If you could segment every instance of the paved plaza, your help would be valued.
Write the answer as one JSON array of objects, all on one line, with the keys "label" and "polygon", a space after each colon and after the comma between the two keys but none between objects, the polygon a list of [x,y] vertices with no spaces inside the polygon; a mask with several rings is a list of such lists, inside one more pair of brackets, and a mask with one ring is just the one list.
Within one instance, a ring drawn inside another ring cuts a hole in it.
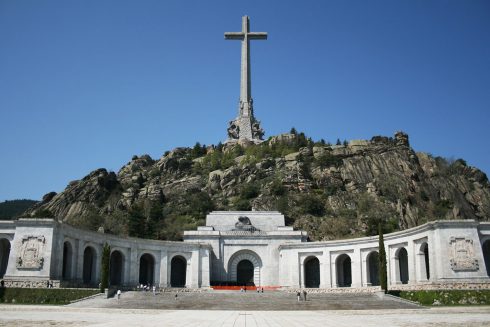
[{"label": "paved plaza", "polygon": [[101,296],[64,306],[16,305],[0,305],[0,326],[184,326],[250,326],[367,326],[490,326],[490,306],[424,308],[392,299],[380,299],[375,295],[351,295],[347,294],[335,295],[311,295],[307,301],[297,302],[295,295],[281,292],[263,293],[265,294],[226,292],[180,293],[176,301],[174,292],[154,295],[150,293],[131,292],[123,294],[119,301],[115,298],[107,299]]},{"label": "paved plaza", "polygon": [[301,326],[305,327],[314,326],[381,326],[385,327],[396,326],[490,326],[490,307],[464,307],[398,310],[394,309],[372,310],[338,310],[306,311],[270,311],[172,310],[83,308],[60,306],[38,306],[0,305],[0,326],[171,326],[187,327],[194,326],[249,326],[265,326],[276,327]]}]

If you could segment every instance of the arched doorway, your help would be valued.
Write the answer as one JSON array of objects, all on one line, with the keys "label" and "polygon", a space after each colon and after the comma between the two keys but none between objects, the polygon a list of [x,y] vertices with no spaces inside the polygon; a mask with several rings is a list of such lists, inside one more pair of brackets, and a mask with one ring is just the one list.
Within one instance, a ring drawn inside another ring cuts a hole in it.
[{"label": "arched doorway", "polygon": [[429,280],[430,278],[429,252],[428,245],[425,241],[420,247],[419,258],[420,270],[419,268],[421,280]]},{"label": "arched doorway", "polygon": [[483,243],[482,247],[484,259],[485,264],[486,268],[487,275],[490,276],[490,238]]},{"label": "arched doorway", "polygon": [[124,257],[123,255],[120,251],[116,250],[111,253],[110,260],[109,271],[111,272],[109,273],[110,279],[109,284],[112,285],[121,285],[123,284],[124,262]]},{"label": "arched doorway", "polygon": [[6,272],[9,259],[10,251],[10,244],[9,240],[5,239],[0,239],[0,279],[1,277],[2,279]]},{"label": "arched doorway", "polygon": [[71,243],[67,241],[65,241],[63,247],[63,254],[62,275],[62,279],[67,280],[72,279],[73,277],[72,272],[73,256],[73,252]]},{"label": "arched doorway", "polygon": [[305,259],[304,266],[304,284],[306,288],[319,288],[320,284],[320,265],[319,260],[318,258],[313,256],[314,257],[309,257]]},{"label": "arched doorway", "polygon": [[186,283],[186,277],[187,263],[186,259],[181,256],[176,256],[172,258],[171,263],[171,287],[185,287]]},{"label": "arched doorway", "polygon": [[338,287],[350,287],[352,283],[351,260],[351,258],[346,254],[342,254],[337,258],[336,263],[337,283]]},{"label": "arched doorway", "polygon": [[254,267],[252,262],[246,259],[244,259],[239,262],[237,266],[237,284],[240,285],[253,286],[254,284]]},{"label": "arched doorway", "polygon": [[147,253],[141,256],[140,260],[139,279],[139,283],[145,285],[153,285],[154,281],[154,271],[155,261],[152,255],[151,255]]},{"label": "arched doorway", "polygon": [[[232,256],[228,262],[228,277],[229,282],[235,283],[237,285],[242,285],[246,284],[250,286],[252,285],[259,286],[261,285],[261,276],[260,276],[262,264],[260,257],[254,252],[249,250],[243,250],[237,252]],[[254,278],[250,279],[250,278],[251,273]]]},{"label": "arched doorway", "polygon": [[377,251],[372,251],[374,252],[369,253],[367,257],[367,279],[368,283],[372,286],[378,286],[380,285],[379,276],[379,255]]},{"label": "arched doorway", "polygon": [[95,249],[90,246],[89,246],[84,249],[83,269],[83,280],[84,284],[92,284],[90,285],[96,284],[96,254]]},{"label": "arched doorway", "polygon": [[408,262],[408,254],[406,249],[402,247],[397,252],[396,258],[398,262],[397,269],[397,280],[403,284],[407,284],[409,279]]}]

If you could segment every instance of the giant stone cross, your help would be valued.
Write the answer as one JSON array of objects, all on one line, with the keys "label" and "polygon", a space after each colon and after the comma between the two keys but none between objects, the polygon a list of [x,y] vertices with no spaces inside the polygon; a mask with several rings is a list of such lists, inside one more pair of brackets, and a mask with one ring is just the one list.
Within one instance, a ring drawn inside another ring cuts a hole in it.
[{"label": "giant stone cross", "polygon": [[242,16],[242,32],[226,32],[224,35],[226,40],[241,40],[241,81],[240,88],[239,115],[235,120],[229,122],[228,133],[229,140],[250,140],[258,143],[262,138],[264,132],[260,126],[260,122],[254,117],[253,110],[253,101],[251,95],[250,53],[249,40],[263,40],[267,39],[267,33],[263,32],[250,32],[249,20],[249,16]]}]

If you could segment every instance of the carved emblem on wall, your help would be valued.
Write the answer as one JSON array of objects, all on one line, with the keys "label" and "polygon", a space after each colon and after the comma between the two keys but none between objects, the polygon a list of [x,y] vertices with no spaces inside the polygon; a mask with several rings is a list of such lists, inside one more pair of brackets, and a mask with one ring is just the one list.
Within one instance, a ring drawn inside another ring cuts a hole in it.
[{"label": "carved emblem on wall", "polygon": [[41,269],[44,262],[43,253],[45,241],[45,236],[41,236],[27,235],[22,238],[16,265],[18,269]]},{"label": "carved emblem on wall", "polygon": [[451,237],[449,242],[450,248],[450,264],[453,271],[477,271],[479,268],[478,260],[475,257],[474,249],[473,240],[462,237]]}]

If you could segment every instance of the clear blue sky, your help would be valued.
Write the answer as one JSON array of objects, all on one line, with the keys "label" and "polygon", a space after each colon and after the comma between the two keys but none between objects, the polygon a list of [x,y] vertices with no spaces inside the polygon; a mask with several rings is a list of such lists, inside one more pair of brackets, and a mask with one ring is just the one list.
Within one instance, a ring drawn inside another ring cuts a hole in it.
[{"label": "clear blue sky", "polygon": [[0,0],[0,201],[19,198],[39,199],[49,191],[61,192],[69,181],[82,178],[92,170],[103,167],[117,172],[133,155],[150,154],[154,159],[176,146],[191,146],[196,142],[215,144],[226,139],[227,122],[236,116],[239,91],[240,41],[224,41],[223,32],[241,30],[241,15],[251,16],[251,30],[269,32],[269,40],[252,42],[252,92],[257,117],[262,121],[266,137],[288,131],[293,126],[315,139],[369,139],[375,135],[392,136],[397,129],[408,132],[413,149],[445,157],[463,158],[471,165],[490,173],[490,1],[401,1],[88,1],[34,1]]}]

